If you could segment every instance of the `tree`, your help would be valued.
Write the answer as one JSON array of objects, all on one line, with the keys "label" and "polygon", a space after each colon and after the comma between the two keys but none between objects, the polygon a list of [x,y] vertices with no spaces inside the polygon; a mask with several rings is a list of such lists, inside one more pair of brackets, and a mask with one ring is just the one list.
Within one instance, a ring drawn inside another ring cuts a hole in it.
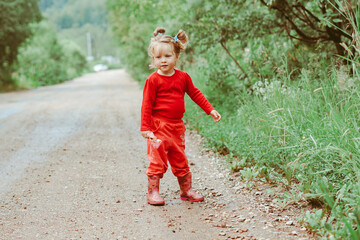
[{"label": "tree", "polygon": [[337,53],[341,56],[345,56],[345,49],[340,45],[344,41],[352,41],[355,30],[354,28],[360,26],[355,26],[350,23],[345,11],[351,15],[354,15],[355,11],[354,10],[360,6],[360,2],[353,0],[342,1],[336,0],[321,0],[317,1],[305,0],[260,0],[262,4],[266,6],[270,9],[277,12],[278,20],[278,26],[285,31],[290,38],[309,44],[318,44],[322,42],[332,42],[335,46]]},{"label": "tree", "polygon": [[25,40],[30,37],[32,33],[28,23],[41,21],[41,14],[36,0],[4,0],[0,2],[0,85],[6,85],[11,82],[10,78],[11,68],[15,61],[18,53],[18,49]]},{"label": "tree", "polygon": [[204,0],[201,0],[192,6],[196,9],[195,23],[190,23],[190,29],[198,34],[193,35],[199,45],[203,45],[205,50],[218,44],[223,48],[226,53],[235,64],[242,74],[241,79],[245,79],[248,75],[246,71],[239,62],[237,54],[231,51],[229,46],[234,42],[236,42],[238,46],[236,50],[238,54],[240,53],[239,48],[244,48],[249,40],[249,39],[260,38],[267,35],[274,34],[276,30],[271,27],[274,25],[274,19],[268,16],[268,11],[255,1],[241,0],[222,0],[215,2],[208,2]]}]

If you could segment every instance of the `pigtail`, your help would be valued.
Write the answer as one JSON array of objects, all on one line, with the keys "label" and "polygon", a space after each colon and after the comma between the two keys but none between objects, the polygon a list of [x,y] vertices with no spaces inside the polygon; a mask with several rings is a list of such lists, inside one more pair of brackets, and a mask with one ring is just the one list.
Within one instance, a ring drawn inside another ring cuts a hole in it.
[{"label": "pigtail", "polygon": [[175,43],[179,48],[180,50],[184,50],[185,49],[188,42],[188,37],[186,33],[181,28],[178,33],[176,35],[174,39]]},{"label": "pigtail", "polygon": [[166,29],[162,27],[157,27],[153,33],[154,37],[157,37],[159,34],[159,36],[164,34],[166,31]]}]

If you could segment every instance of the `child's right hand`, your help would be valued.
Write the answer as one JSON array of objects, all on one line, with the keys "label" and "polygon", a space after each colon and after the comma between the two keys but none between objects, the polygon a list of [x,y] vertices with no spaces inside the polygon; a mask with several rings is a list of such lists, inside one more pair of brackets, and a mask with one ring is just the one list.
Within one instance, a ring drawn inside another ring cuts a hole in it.
[{"label": "child's right hand", "polygon": [[157,139],[153,132],[149,131],[141,131],[141,135],[145,138],[147,139],[148,138],[153,141]]}]

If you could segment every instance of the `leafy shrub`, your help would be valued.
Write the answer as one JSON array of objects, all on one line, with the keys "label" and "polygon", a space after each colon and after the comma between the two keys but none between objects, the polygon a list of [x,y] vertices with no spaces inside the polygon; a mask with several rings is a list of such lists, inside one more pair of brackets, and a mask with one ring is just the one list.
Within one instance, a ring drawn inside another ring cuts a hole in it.
[{"label": "leafy shrub", "polygon": [[88,70],[88,64],[85,57],[82,53],[81,50],[77,44],[71,41],[67,40],[61,40],[60,43],[63,49],[66,61],[62,63],[66,66],[67,70],[67,75],[68,79],[71,79],[79,76],[84,73],[84,71]]},{"label": "leafy shrub", "polygon": [[34,36],[26,41],[26,42],[20,49],[18,57],[17,71],[14,73],[14,77],[20,87],[28,88],[53,84],[59,83],[79,75],[83,71],[86,66],[86,61],[84,56],[73,46],[69,44],[62,45],[58,42],[57,37],[52,27],[45,21],[43,21],[38,24],[33,24],[32,28],[34,32]]}]

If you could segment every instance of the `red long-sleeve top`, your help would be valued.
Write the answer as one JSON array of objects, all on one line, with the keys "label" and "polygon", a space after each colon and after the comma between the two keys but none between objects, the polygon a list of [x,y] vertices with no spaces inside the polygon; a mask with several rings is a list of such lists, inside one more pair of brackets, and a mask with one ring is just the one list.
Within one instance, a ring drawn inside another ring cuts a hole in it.
[{"label": "red long-sleeve top", "polygon": [[199,89],[195,87],[190,76],[185,72],[176,69],[175,72],[172,76],[164,76],[157,73],[157,71],[153,73],[147,78],[143,92],[143,96],[141,112],[141,131],[153,131],[151,121],[152,116],[158,117],[171,120],[178,120],[182,119],[185,109],[184,96],[186,92],[194,102],[199,106],[208,114],[214,109],[212,106]]}]

